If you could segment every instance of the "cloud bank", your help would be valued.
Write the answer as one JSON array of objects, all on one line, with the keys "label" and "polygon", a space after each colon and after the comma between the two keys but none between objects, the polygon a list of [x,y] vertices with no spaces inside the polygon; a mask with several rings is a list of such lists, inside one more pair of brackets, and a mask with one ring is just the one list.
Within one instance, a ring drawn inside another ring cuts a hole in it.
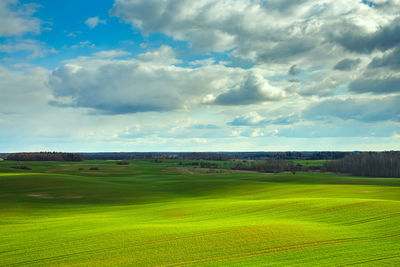
[{"label": "cloud bank", "polygon": [[0,139],[8,141],[0,145],[0,150],[11,149],[9,145],[19,140],[20,148],[30,144],[34,149],[46,143],[49,147],[114,150],[226,150],[255,150],[360,149],[399,149],[400,57],[400,2],[396,0],[357,1],[337,0],[312,1],[266,0],[116,0],[102,12],[80,14],[77,24],[61,22],[47,16],[46,4],[40,5],[13,0],[5,0],[0,3],[0,128]]}]

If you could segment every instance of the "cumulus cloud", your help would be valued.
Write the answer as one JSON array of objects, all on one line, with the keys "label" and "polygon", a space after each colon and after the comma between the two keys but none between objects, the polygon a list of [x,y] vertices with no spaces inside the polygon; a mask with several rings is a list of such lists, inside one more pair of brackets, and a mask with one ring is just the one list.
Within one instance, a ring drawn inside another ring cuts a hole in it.
[{"label": "cumulus cloud", "polygon": [[26,70],[18,71],[13,71],[1,66],[0,67],[0,89],[1,93],[0,102],[0,112],[5,113],[17,113],[29,111],[30,112],[39,108],[46,104],[51,98],[51,94],[45,85],[47,82],[48,71],[42,68],[27,68]]},{"label": "cumulus cloud", "polygon": [[17,0],[2,0],[0,3],[0,37],[14,36],[18,36],[22,35],[26,33],[39,33],[41,24],[40,20],[31,16],[38,10],[38,6],[34,4],[22,4]]},{"label": "cumulus cloud", "polygon": [[241,116],[236,116],[234,120],[228,123],[228,125],[233,126],[257,126],[278,125],[288,125],[296,122],[299,120],[298,116],[295,116],[291,114],[285,115],[281,115],[271,118],[266,118],[260,115],[259,113],[255,112],[250,112],[246,114]]},{"label": "cumulus cloud", "polygon": [[181,60],[177,59],[175,53],[175,52],[171,47],[167,46],[163,45],[165,46],[162,46],[158,49],[151,51],[152,50],[145,52],[147,53],[140,54],[139,53],[138,58],[141,62],[158,63],[162,65],[171,65],[179,63],[181,63]]},{"label": "cumulus cloud", "polygon": [[400,78],[396,77],[373,78],[365,78],[361,77],[361,78],[355,80],[350,83],[349,86],[350,91],[357,93],[365,93],[380,94],[384,94],[400,92]]},{"label": "cumulus cloud", "polygon": [[93,17],[89,17],[85,22],[85,23],[88,27],[92,29],[96,27],[100,24],[106,24],[107,22],[106,20],[102,20],[97,16]]},{"label": "cumulus cloud", "polygon": [[94,54],[95,57],[104,58],[114,58],[126,56],[128,56],[132,53],[122,50],[110,50],[106,51],[101,51]]},{"label": "cumulus cloud", "polygon": [[268,82],[263,76],[255,72],[250,72],[244,80],[238,87],[218,95],[210,101],[210,104],[227,105],[244,105],[255,104],[264,102],[269,101],[275,101],[283,99],[286,95],[286,92],[280,88],[272,87]]},{"label": "cumulus cloud", "polygon": [[339,99],[332,99],[319,102],[308,107],[303,113],[304,118],[311,119],[326,120],[330,118],[339,118],[345,120],[356,120],[366,122],[391,121],[400,122],[400,100],[400,96],[391,96],[389,97],[371,97]]},{"label": "cumulus cloud", "polygon": [[235,1],[221,0],[200,0],[195,2],[188,0],[167,0],[162,2],[154,0],[115,0],[112,10],[111,15],[121,17],[127,22],[147,33],[161,32],[178,40],[188,41],[197,50],[232,51],[233,55],[250,59],[259,62],[267,62],[284,63],[301,58],[318,61],[322,60],[319,50],[323,49],[325,58],[335,58],[334,48],[338,45],[349,51],[367,52],[376,49],[384,50],[395,46],[398,42],[398,21],[396,13],[387,8],[382,8],[385,4],[393,6],[389,1],[381,1],[376,5],[367,5],[361,1],[328,0],[323,3],[309,0],[295,1],[255,1],[239,0]]},{"label": "cumulus cloud", "polygon": [[[371,5],[364,1],[330,0],[319,1],[305,0],[294,1],[288,0],[115,0],[110,14],[132,25],[137,33],[148,35],[164,34],[173,46],[185,47],[185,51],[177,55],[172,47],[164,46],[154,49],[151,43],[142,44],[143,54],[135,55],[123,50],[96,51],[61,63],[59,67],[50,71],[22,63],[10,65],[23,68],[15,72],[0,66],[0,130],[0,138],[5,140],[18,133],[23,137],[37,136],[36,145],[45,136],[68,142],[68,148],[96,150],[99,146],[111,150],[206,149],[227,149],[301,149],[318,148],[329,149],[348,148],[355,139],[330,148],[325,138],[330,136],[333,144],[350,137],[359,137],[358,144],[364,144],[363,137],[381,137],[373,140],[393,149],[398,144],[382,137],[397,138],[399,125],[399,48],[400,2],[396,0],[377,0]],[[40,33],[41,21],[33,17],[38,6],[21,4],[16,0],[5,0],[0,3],[0,35],[4,40],[0,45],[0,53],[20,53],[26,51],[35,59],[53,51],[44,44],[33,40],[32,34]],[[85,22],[88,27],[93,28],[108,22],[100,17],[91,17]],[[94,44],[89,41],[77,40],[71,48],[94,48]],[[181,46],[170,39],[188,42]],[[70,146],[71,135],[77,141],[74,146]],[[19,37],[31,33],[25,41]],[[304,142],[298,137],[313,138]],[[118,43],[124,47],[132,41]],[[68,35],[73,38],[79,32],[73,32]]]},{"label": "cumulus cloud", "polygon": [[211,58],[205,58],[207,59],[195,60],[188,63],[191,65],[196,66],[213,65],[215,63],[215,59]]},{"label": "cumulus cloud", "polygon": [[80,42],[76,44],[71,46],[72,49],[82,48],[85,47],[90,48],[94,48],[95,46],[95,44],[91,43],[91,42],[87,40],[85,41],[80,41]]},{"label": "cumulus cloud", "polygon": [[[319,1],[304,0],[298,1],[199,0],[195,2],[188,0],[167,0],[163,1],[151,0],[115,0],[110,14],[120,18],[145,34],[162,33],[177,40],[186,41],[196,51],[213,51],[226,53],[237,62],[247,62],[271,71],[276,77],[295,76],[302,72],[301,78],[289,80],[291,84],[280,84],[285,90],[305,96],[324,96],[333,95],[338,90],[348,89],[354,93],[372,92],[371,85],[364,84],[362,73],[370,61],[369,69],[386,68],[397,70],[398,47],[400,43],[400,17],[398,0],[379,0],[371,4],[361,1],[333,0]],[[225,105],[257,103],[284,98],[279,94],[268,94],[269,89],[260,91],[261,86],[253,85],[249,78],[248,83],[220,94],[212,93],[204,98],[204,102]],[[373,78],[366,74],[368,78],[374,80],[373,85],[383,88],[380,92],[394,92],[398,89],[387,90],[388,83],[392,88],[391,74],[385,77]],[[190,62],[201,66],[204,62]],[[213,64],[210,60],[204,64]]]},{"label": "cumulus cloud", "polygon": [[338,43],[346,49],[353,52],[362,53],[369,53],[375,50],[385,51],[394,47],[400,44],[400,17],[397,17],[387,24],[382,26],[377,30],[373,32],[368,32],[361,27],[353,24],[344,25],[344,24],[337,28],[336,32],[331,33],[330,39]]},{"label": "cumulus cloud", "polygon": [[[205,96],[214,93],[218,94],[216,104],[230,104],[226,101],[238,102],[244,93],[250,93],[241,104],[251,103],[261,98],[261,101],[278,100],[284,93],[270,86],[262,76],[253,74],[248,70],[227,67],[222,65],[212,65],[193,68],[181,67],[174,65],[181,62],[176,56],[172,48],[163,46],[158,49],[141,54],[134,58],[122,60],[104,57],[107,53],[96,54],[92,57],[85,57],[76,59],[53,71],[49,81],[49,85],[55,97],[52,105],[90,108],[96,112],[108,114],[119,114],[154,111],[171,111],[181,109],[185,109],[189,106],[199,104]],[[239,83],[239,88],[227,92],[228,96],[220,96],[217,92],[222,92],[228,88],[235,88]]]},{"label": "cumulus cloud", "polygon": [[[199,49],[207,49],[211,47],[216,50],[223,51],[230,47],[234,40],[234,36],[222,30],[211,28],[214,21],[220,19],[211,17],[221,11],[221,19],[225,20],[226,15],[224,10],[220,9],[224,7],[217,3],[213,5],[211,1],[197,1],[194,3],[191,1],[164,1],[162,2],[153,0],[147,1],[123,1],[115,1],[111,14],[115,16],[120,16],[137,27],[140,27],[145,33],[156,32],[164,32],[179,40],[186,40],[189,38],[194,40],[193,45]],[[232,4],[223,6],[236,14],[239,7],[244,7],[242,3]]]},{"label": "cumulus cloud", "polygon": [[[174,110],[182,107],[182,103],[181,96],[175,90],[169,90],[163,86],[167,73],[161,69],[155,76],[149,71],[134,62],[110,62],[91,69],[74,65],[66,65],[55,70],[52,74],[50,78],[49,84],[53,91],[56,99],[53,104],[92,108],[100,112],[111,114],[119,114],[152,111],[161,111]],[[67,98],[68,102],[62,102]]]},{"label": "cumulus cloud", "polygon": [[265,119],[256,112],[251,112],[241,116],[237,116],[234,120],[229,123],[228,124],[232,126],[241,126],[260,125],[264,120]]},{"label": "cumulus cloud", "polygon": [[21,51],[25,51],[29,53],[31,54],[27,57],[30,59],[38,58],[43,57],[50,53],[56,53],[56,50],[52,48],[48,48],[45,43],[44,43],[34,40],[26,39],[28,40],[23,40],[16,42],[9,42],[2,44],[0,44],[0,52],[9,53],[15,53]]},{"label": "cumulus cloud", "polygon": [[302,78],[301,80],[288,80],[292,83],[286,90],[291,92],[295,92],[299,95],[306,97],[320,97],[329,96],[335,94],[336,89],[340,88],[340,87],[345,85],[351,77],[352,73],[346,72],[334,72],[330,69],[316,69],[305,73],[307,74],[306,78]]},{"label": "cumulus cloud", "polygon": [[292,65],[289,70],[288,73],[288,75],[292,75],[293,76],[298,75],[301,71],[301,69],[295,64],[296,65]]},{"label": "cumulus cloud", "polygon": [[399,70],[400,68],[400,45],[392,50],[388,51],[387,53],[382,56],[378,56],[374,58],[373,59],[368,66],[368,68],[372,69],[377,68],[388,68],[394,70]]},{"label": "cumulus cloud", "polygon": [[347,58],[338,62],[334,67],[335,70],[345,71],[354,69],[360,64],[361,60],[359,59],[347,59]]}]

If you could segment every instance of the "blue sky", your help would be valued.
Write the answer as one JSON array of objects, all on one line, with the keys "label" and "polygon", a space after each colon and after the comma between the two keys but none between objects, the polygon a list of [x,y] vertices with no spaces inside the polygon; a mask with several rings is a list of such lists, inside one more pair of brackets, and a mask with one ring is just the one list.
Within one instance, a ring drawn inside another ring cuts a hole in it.
[{"label": "blue sky", "polygon": [[270,151],[317,150],[400,150],[400,2],[396,0],[354,1],[336,0],[302,1],[276,0],[119,0],[94,1],[2,0],[0,6],[0,152],[49,150],[64,151]]}]

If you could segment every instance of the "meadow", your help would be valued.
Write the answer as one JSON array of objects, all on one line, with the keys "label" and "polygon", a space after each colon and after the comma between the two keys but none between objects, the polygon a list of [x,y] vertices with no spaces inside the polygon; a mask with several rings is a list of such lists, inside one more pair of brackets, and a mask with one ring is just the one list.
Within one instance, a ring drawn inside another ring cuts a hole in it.
[{"label": "meadow", "polygon": [[[315,172],[270,174],[240,171],[233,171],[228,168],[216,170],[183,167],[173,160],[156,163],[150,160],[131,160],[129,165],[118,165],[116,161],[90,161],[78,162],[24,162],[0,161],[0,266],[189,266],[193,265],[218,266],[400,266],[400,178],[367,178]],[[9,168],[17,165],[28,165],[32,170]]]}]

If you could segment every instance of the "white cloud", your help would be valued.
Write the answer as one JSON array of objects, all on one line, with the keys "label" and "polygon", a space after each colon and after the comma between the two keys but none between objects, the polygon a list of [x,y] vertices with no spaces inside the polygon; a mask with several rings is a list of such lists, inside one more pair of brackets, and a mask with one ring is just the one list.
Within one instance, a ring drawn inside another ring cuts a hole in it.
[{"label": "white cloud", "polygon": [[76,38],[76,37],[83,32],[80,31],[73,31],[75,32],[71,32],[66,35],[68,37]]},{"label": "white cloud", "polygon": [[[247,60],[265,69],[273,70],[277,76],[287,76],[287,70],[296,65],[289,74],[297,74],[292,85],[286,85],[292,92],[310,96],[314,95],[325,96],[332,95],[346,87],[350,81],[361,75],[366,66],[376,55],[400,45],[400,18],[397,0],[374,1],[375,5],[371,6],[359,1],[335,0],[314,1],[308,0],[295,1],[283,0],[254,1],[242,0],[199,0],[195,2],[188,0],[167,0],[163,1],[151,0],[116,0],[109,14],[119,17],[144,33],[163,33],[177,40],[187,41],[195,51],[214,51],[227,53],[239,62]],[[355,59],[351,67],[345,59],[347,59]],[[336,71],[346,67],[346,71]],[[189,64],[196,64],[201,62],[193,62]]]},{"label": "white cloud", "polygon": [[163,46],[158,49],[141,54],[134,58],[122,60],[100,57],[105,53],[97,54],[93,57],[84,57],[69,61],[67,64],[53,71],[49,84],[56,98],[53,104],[64,106],[68,104],[72,106],[90,108],[96,111],[111,114],[119,114],[152,111],[161,111],[182,110],[201,104],[202,99],[207,95],[214,94],[225,91],[230,88],[234,88],[249,76],[250,71],[242,69],[231,68],[220,65],[214,65],[190,68],[174,66],[181,61],[176,57],[172,48]]},{"label": "white cloud", "polygon": [[215,63],[215,59],[211,58],[207,58],[205,59],[190,61],[189,64],[194,66],[198,66],[213,65]]},{"label": "white cloud", "polygon": [[286,96],[286,92],[280,88],[274,87],[270,85],[268,81],[259,73],[255,70],[251,70],[242,82],[232,89],[215,96],[210,104],[229,105],[240,105],[257,104],[262,103],[268,101],[273,101],[282,100]]},{"label": "white cloud", "polygon": [[40,20],[31,16],[38,10],[38,6],[34,4],[20,4],[18,0],[2,0],[0,3],[0,37],[15,36],[20,36],[26,33],[39,33],[41,24]]},{"label": "white cloud", "polygon": [[86,47],[89,48],[94,48],[95,46],[95,44],[91,43],[91,42],[87,40],[85,41],[80,41],[80,42],[76,44],[71,46],[71,48],[75,49],[80,48]]},{"label": "white cloud", "polygon": [[[274,125],[288,125],[296,123],[300,120],[300,116],[295,113],[291,112],[289,108],[288,107],[284,110],[279,109],[279,114],[274,114],[274,111],[265,112],[265,107],[263,112],[269,114],[267,115],[261,116],[257,111],[253,111],[246,113],[243,115],[236,116],[232,121],[227,124],[233,126],[257,127],[263,126]],[[289,103],[284,101],[282,106],[288,106]],[[297,110],[298,113],[298,107]]]},{"label": "white cloud", "polygon": [[235,120],[233,121],[232,125],[256,125],[263,121],[264,119],[263,117],[259,115],[260,114],[255,111],[253,111],[241,116],[236,116]]},{"label": "white cloud", "polygon": [[100,24],[106,24],[107,22],[106,20],[102,20],[97,16],[93,17],[91,17],[86,20],[85,23],[88,27],[92,29],[96,27]]},{"label": "white cloud", "polygon": [[251,134],[252,137],[257,137],[264,136],[264,134],[261,130],[260,128],[256,128],[258,129],[254,129],[254,130]]},{"label": "white cloud", "polygon": [[332,118],[339,118],[345,120],[355,120],[367,122],[389,121],[400,122],[400,95],[392,96],[381,97],[371,96],[367,97],[363,96],[359,97],[333,98],[325,100],[312,104],[303,111],[303,116],[308,119],[321,120],[328,120]]},{"label": "white cloud", "polygon": [[128,56],[132,53],[122,50],[110,50],[106,51],[101,51],[94,54],[95,57],[104,58],[114,58],[119,57]]},{"label": "white cloud", "polygon": [[32,59],[42,57],[50,53],[56,53],[56,49],[46,47],[46,44],[35,40],[25,39],[27,40],[23,40],[16,42],[9,42],[4,44],[0,44],[0,52],[9,53],[15,53],[19,51],[26,51],[32,53],[27,58]]},{"label": "white cloud", "polygon": [[47,104],[48,101],[52,98],[50,92],[46,86],[48,71],[42,68],[28,68],[27,70],[19,71],[12,71],[4,67],[0,66],[0,112],[7,113],[23,113],[28,110],[30,112]]},{"label": "white cloud", "polygon": [[[344,23],[362,28],[367,32],[377,31],[382,27],[387,26],[397,16],[382,9],[374,8],[357,1],[336,0],[314,1],[309,0],[297,1],[257,1],[239,0],[235,1],[225,0],[200,0],[195,2],[188,0],[177,1],[173,0],[160,1],[154,0],[138,0],[134,1],[126,0],[116,0],[110,14],[120,17],[146,33],[157,32],[162,32],[178,40],[189,41],[195,49],[203,50],[224,51],[233,49],[235,55],[263,62],[283,62],[300,57],[309,57],[312,51],[320,46],[332,49],[336,45],[327,43],[327,34]],[[327,53],[324,57],[331,57]]]},{"label": "white cloud", "polygon": [[[274,107],[281,112],[273,111],[270,106],[258,106],[258,111],[248,112],[248,108],[244,106],[238,108],[230,106],[218,107],[198,106],[184,112],[152,112],[114,116],[89,115],[85,112],[86,108],[61,108],[47,105],[48,101],[54,100],[54,92],[46,87],[49,71],[41,68],[28,68],[21,71],[13,71],[0,67],[0,88],[1,92],[0,105],[0,138],[7,141],[0,144],[1,151],[34,150],[40,145],[50,150],[91,151],[101,150],[108,151],[147,151],[151,150],[164,151],[255,150],[293,150],[386,149],[399,149],[398,136],[399,123],[392,121],[365,122],[353,119],[347,120],[333,116],[331,120],[307,119],[307,121],[296,121],[287,125],[283,124],[277,125],[262,124],[266,119],[273,120],[298,109],[287,100]],[[93,74],[101,69],[103,75],[120,64],[133,64],[134,62],[107,59],[87,58],[72,61],[65,65],[73,79],[73,84],[77,90],[87,90],[82,85],[86,73],[92,75],[85,81],[93,83],[91,99],[98,103],[97,94],[104,94],[105,89],[98,86],[108,80],[108,76],[94,84],[95,79],[100,79],[101,75]],[[226,120],[233,117],[235,113],[247,118],[248,126],[225,126]],[[135,63],[148,70],[152,67],[149,61],[144,64],[137,60]],[[126,89],[116,90],[111,86],[111,92],[115,94],[126,93]],[[182,98],[186,101],[196,95],[196,90]],[[154,66],[151,78],[156,78],[155,73],[161,71],[159,67]],[[205,69],[195,74],[204,78],[206,73]],[[170,83],[159,89],[172,88],[176,83]],[[229,69],[219,72],[217,76],[229,73]],[[230,76],[247,75],[237,71]],[[155,85],[147,81],[147,87],[152,89]],[[72,97],[72,103],[76,104],[76,98]],[[151,97],[153,93],[148,93],[145,97]],[[198,82],[202,79],[194,79],[193,82]],[[83,95],[90,91],[77,93]],[[171,67],[167,63],[163,68]],[[215,71],[213,66],[209,72]],[[128,96],[130,101],[135,99]],[[304,103],[299,106],[307,107]],[[190,84],[186,80],[183,84]],[[145,103],[148,99],[143,98]]]},{"label": "white cloud", "polygon": [[[11,138],[17,131],[36,136],[36,144],[47,137],[57,140],[76,140],[65,147],[76,147],[83,150],[99,150],[99,143],[104,150],[160,150],[225,149],[260,150],[329,149],[333,143],[332,149],[359,148],[365,144],[360,138],[371,138],[371,145],[394,148],[398,139],[399,120],[398,61],[400,22],[398,0],[376,0],[373,8],[359,1],[335,0],[312,1],[308,0],[197,0],[116,0],[110,14],[121,18],[145,34],[162,33],[176,40],[188,41],[190,54],[200,55],[200,60],[194,60],[168,46],[150,49],[155,44],[146,38],[140,46],[146,51],[136,56],[120,49],[96,52],[64,62],[60,67],[50,71],[24,64],[13,64],[22,71],[14,71],[0,67],[0,128]],[[34,5],[23,5],[15,0],[0,1],[0,37],[13,38],[0,44],[0,52],[11,53],[29,51],[33,59],[53,51],[43,43],[14,37],[29,33],[40,33],[40,21],[32,16],[38,7]],[[104,18],[90,17],[85,22],[90,29],[108,23]],[[94,43],[77,40],[71,48],[94,48]],[[76,36],[79,32],[70,32],[70,37]],[[128,42],[119,42],[124,48]],[[224,52],[223,56],[212,51]]]},{"label": "white cloud", "polygon": [[165,65],[171,65],[183,62],[181,60],[177,59],[174,51],[171,47],[167,46],[161,46],[160,48],[153,50],[148,50],[144,53],[138,55],[138,59],[143,63],[147,62],[151,64],[160,63],[158,64]]}]

